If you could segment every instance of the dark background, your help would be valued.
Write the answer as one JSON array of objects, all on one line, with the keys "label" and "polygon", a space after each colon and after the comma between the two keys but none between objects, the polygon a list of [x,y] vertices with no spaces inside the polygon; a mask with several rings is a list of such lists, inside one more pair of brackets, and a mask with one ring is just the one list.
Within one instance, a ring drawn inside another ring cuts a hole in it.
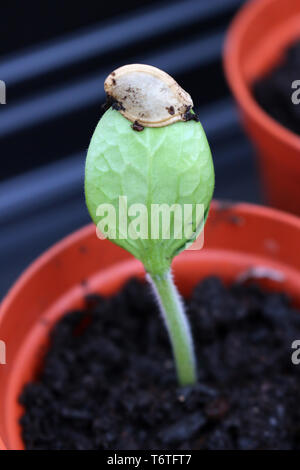
[{"label": "dark background", "polygon": [[174,76],[192,96],[212,148],[216,172],[216,198],[260,202],[257,177],[251,146],[243,132],[223,74],[221,57],[225,33],[234,14],[244,1],[238,0],[202,0],[101,2],[33,1],[22,2],[14,0],[1,5],[0,79],[5,81],[7,89],[7,105],[0,105],[0,147],[1,151],[0,192],[0,294],[1,297],[28,263],[53,243],[90,220],[84,203],[83,190],[83,173],[85,154],[92,132],[99,119],[101,105],[104,100],[103,81],[107,74],[118,66],[133,62],[148,63],[162,68]]}]

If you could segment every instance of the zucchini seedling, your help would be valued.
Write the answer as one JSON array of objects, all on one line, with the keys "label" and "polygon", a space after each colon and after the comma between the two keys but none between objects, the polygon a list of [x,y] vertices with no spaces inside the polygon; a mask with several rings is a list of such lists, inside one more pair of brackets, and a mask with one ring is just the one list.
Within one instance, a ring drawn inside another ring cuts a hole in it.
[{"label": "zucchini seedling", "polygon": [[182,302],[172,279],[171,264],[174,257],[192,243],[203,229],[214,189],[214,169],[210,150],[205,133],[193,110],[193,102],[190,96],[166,73],[152,66],[133,64],[118,68],[107,77],[104,86],[110,106],[99,121],[90,143],[86,160],[85,181],[85,193],[87,206],[92,219],[102,234],[127,250],[143,263],[166,325],[172,346],[179,383],[184,386],[194,384],[196,380],[196,363],[191,332]]}]

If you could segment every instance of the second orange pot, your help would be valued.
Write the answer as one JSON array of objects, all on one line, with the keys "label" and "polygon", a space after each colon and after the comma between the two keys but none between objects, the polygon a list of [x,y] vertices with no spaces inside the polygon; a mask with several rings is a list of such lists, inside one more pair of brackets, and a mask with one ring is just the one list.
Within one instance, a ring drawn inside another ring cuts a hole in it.
[{"label": "second orange pot", "polygon": [[249,2],[243,7],[234,20],[229,30],[224,51],[224,63],[227,79],[239,107],[244,124],[258,151],[263,187],[269,203],[275,207],[300,214],[300,137],[284,127],[265,112],[258,104],[252,95],[251,90],[252,83],[278,64],[287,47],[300,38],[300,0],[255,0]]}]

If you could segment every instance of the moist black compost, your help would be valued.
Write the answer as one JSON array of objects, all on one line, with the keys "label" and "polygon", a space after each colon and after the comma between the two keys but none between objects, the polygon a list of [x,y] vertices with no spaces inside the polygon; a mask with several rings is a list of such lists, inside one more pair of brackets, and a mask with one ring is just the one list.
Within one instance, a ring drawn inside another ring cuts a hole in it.
[{"label": "moist black compost", "polygon": [[[287,51],[279,65],[271,70],[267,75],[263,77],[254,84],[253,90],[255,98],[264,110],[285,127],[300,135],[300,93],[299,89],[300,71],[300,41],[290,47]],[[291,88],[294,82],[296,88]],[[298,78],[298,86],[296,82]]]},{"label": "moist black compost", "polygon": [[217,278],[207,278],[196,287],[191,297],[186,303],[195,341],[199,373],[198,384],[194,387],[182,389],[177,386],[169,342],[155,303],[150,295],[149,286],[133,279],[115,296],[109,299],[96,296],[88,296],[85,310],[71,312],[58,323],[51,335],[51,346],[44,359],[42,369],[35,381],[26,386],[20,399],[26,410],[21,420],[24,441],[27,449],[226,449],[300,449],[299,366],[293,365],[291,343],[300,337],[300,314],[290,306],[289,300],[285,294],[264,292],[256,285],[234,285],[228,288]]}]

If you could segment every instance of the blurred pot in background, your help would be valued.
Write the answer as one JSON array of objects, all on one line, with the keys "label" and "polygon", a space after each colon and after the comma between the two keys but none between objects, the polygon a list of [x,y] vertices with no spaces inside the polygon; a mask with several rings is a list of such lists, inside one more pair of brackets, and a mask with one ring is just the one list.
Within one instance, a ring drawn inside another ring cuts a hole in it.
[{"label": "blurred pot in background", "polygon": [[[290,131],[275,120],[262,109],[253,97],[251,89],[254,83],[279,64],[287,48],[300,38],[300,0],[254,0],[246,4],[237,15],[230,28],[225,45],[224,60],[225,72],[231,89],[239,107],[245,127],[258,151],[262,181],[266,198],[271,205],[300,215],[300,136]],[[289,86],[293,95],[292,82]]]}]

